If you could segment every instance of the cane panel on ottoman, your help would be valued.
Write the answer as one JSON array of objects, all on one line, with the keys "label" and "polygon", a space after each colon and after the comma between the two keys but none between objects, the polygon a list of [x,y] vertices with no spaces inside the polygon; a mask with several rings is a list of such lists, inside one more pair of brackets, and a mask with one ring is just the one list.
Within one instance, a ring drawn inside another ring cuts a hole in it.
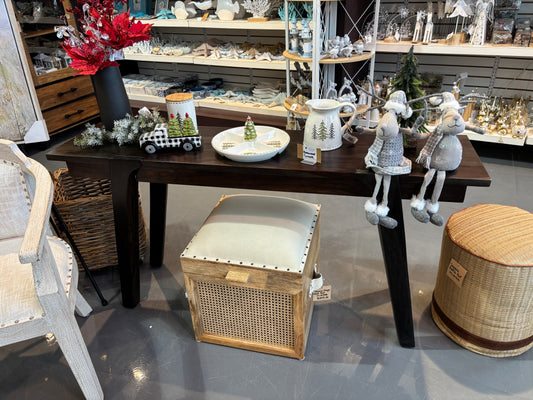
[{"label": "cane panel on ottoman", "polygon": [[487,356],[500,357],[519,355],[533,346],[533,214],[515,207],[489,204],[480,204],[454,213],[449,219],[444,232],[437,280],[432,302],[432,316],[439,328],[454,341],[470,350]]},{"label": "cane panel on ottoman", "polygon": [[233,195],[222,198],[181,255],[181,261],[196,339],[202,341],[297,358],[303,358],[312,314],[312,279],[318,267],[320,206],[288,198],[250,195]]}]

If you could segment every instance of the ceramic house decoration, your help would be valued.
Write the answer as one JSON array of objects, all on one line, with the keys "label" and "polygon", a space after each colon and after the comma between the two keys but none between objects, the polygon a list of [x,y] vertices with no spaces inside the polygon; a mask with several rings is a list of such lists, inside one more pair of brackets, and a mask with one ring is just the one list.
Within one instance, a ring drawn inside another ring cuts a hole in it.
[{"label": "ceramic house decoration", "polygon": [[248,116],[245,124],[244,131],[244,140],[247,141],[252,141],[256,139],[257,135],[254,123],[251,118],[252,117]]},{"label": "ceramic house decoration", "polygon": [[304,18],[301,23],[302,28],[299,35],[300,41],[300,55],[304,58],[312,58],[312,33],[308,21]]},{"label": "ceramic house decoration", "polygon": [[297,54],[298,52],[299,38],[296,18],[294,18],[290,21],[291,23],[289,35],[290,38],[289,43],[289,49],[288,49],[290,53]]}]

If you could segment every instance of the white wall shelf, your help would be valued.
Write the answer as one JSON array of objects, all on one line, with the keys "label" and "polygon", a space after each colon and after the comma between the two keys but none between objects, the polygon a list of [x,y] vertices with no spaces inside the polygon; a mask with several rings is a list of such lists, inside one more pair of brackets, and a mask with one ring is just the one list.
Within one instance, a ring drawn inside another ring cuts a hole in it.
[{"label": "white wall shelf", "polygon": [[[195,107],[199,108],[218,109],[243,113],[254,113],[276,117],[286,117],[286,111],[284,105],[273,106],[271,107],[264,105],[248,103],[243,103],[230,100],[224,100],[213,98],[194,99]],[[128,96],[131,103],[142,103],[143,105],[158,106],[166,109],[166,105],[165,98],[161,97],[147,95],[129,94]]]},{"label": "white wall shelf", "polygon": [[462,133],[465,135],[472,141],[476,141],[492,143],[506,144],[508,145],[523,146],[526,142],[527,135],[522,138],[514,138],[511,136],[506,135],[488,134],[480,134],[467,130]]},{"label": "white wall shelf", "polygon": [[410,50],[411,46],[415,46],[413,52],[416,54],[431,54],[454,55],[464,54],[474,56],[493,56],[524,58],[533,58],[533,47],[521,47],[506,45],[496,45],[486,44],[482,46],[475,46],[467,44],[454,46],[450,45],[432,43],[427,45],[419,44],[414,44],[408,41],[403,41],[395,43],[386,43],[382,41],[378,41],[376,47],[376,51],[386,53],[406,53]]},{"label": "white wall shelf", "polygon": [[[174,56],[150,54],[125,54],[124,57],[127,60],[140,61],[173,63],[202,65],[221,66],[237,68],[245,68],[271,70],[286,70],[286,61],[276,61],[245,59],[237,59],[221,58],[219,59],[207,57],[187,55],[183,56]],[[295,69],[293,63],[291,63],[291,69]]]},{"label": "white wall shelf", "polygon": [[275,20],[263,22],[250,22],[246,20],[241,20],[223,21],[215,19],[211,19],[204,21],[194,18],[192,19],[181,20],[173,19],[154,19],[148,20],[142,19],[138,21],[145,23],[153,24],[153,28],[166,27],[174,28],[178,27],[195,28],[218,29],[234,29],[257,30],[269,30],[284,31],[285,27],[285,23],[280,20]]}]

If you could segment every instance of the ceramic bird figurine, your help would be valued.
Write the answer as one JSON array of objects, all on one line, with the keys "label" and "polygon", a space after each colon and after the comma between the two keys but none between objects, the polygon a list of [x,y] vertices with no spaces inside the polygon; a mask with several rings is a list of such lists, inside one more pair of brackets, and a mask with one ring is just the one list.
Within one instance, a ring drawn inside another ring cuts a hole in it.
[{"label": "ceramic bird figurine", "polygon": [[191,1],[191,3],[195,5],[198,9],[202,10],[206,10],[210,8],[216,7],[216,0],[207,0],[203,1]]}]

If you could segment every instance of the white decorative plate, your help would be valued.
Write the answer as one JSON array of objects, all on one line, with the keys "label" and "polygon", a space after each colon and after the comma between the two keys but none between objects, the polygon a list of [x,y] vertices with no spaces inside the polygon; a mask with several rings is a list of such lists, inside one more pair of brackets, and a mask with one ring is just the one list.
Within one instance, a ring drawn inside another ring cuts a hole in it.
[{"label": "white decorative plate", "polygon": [[242,126],[229,129],[222,132],[213,137],[211,144],[217,153],[234,161],[243,162],[255,162],[267,160],[284,151],[289,143],[290,139],[289,135],[284,131],[277,128],[266,126],[255,126],[257,137],[254,141],[244,141],[244,125]]}]

